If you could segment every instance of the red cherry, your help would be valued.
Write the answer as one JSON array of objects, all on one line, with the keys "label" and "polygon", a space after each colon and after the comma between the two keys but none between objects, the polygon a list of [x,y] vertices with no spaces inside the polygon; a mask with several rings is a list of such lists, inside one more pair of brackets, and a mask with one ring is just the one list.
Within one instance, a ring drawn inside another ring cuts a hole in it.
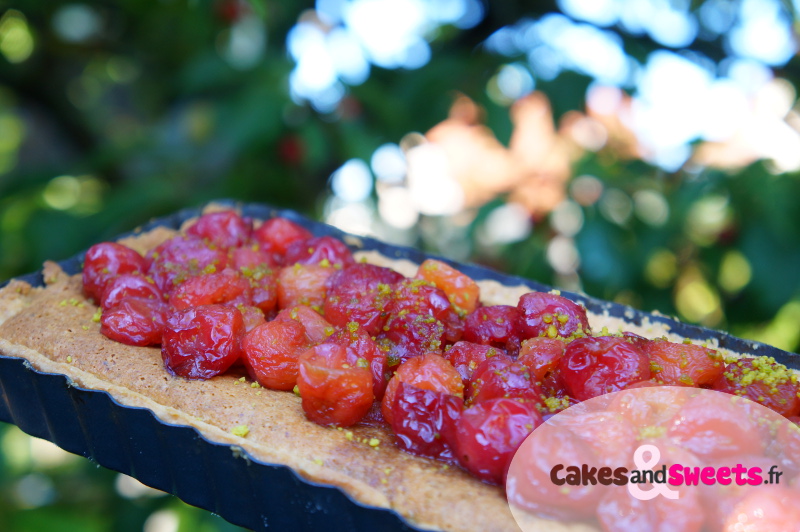
[{"label": "red cherry", "polygon": [[164,293],[169,293],[179,284],[191,277],[197,276],[209,271],[221,271],[226,267],[228,259],[225,251],[195,236],[179,235],[164,242],[149,254],[152,258],[149,275]]},{"label": "red cherry", "polygon": [[330,236],[323,236],[319,237],[313,237],[307,240],[293,242],[288,247],[286,251],[285,263],[288,267],[294,264],[313,265],[319,264],[326,260],[328,265],[339,265],[343,266],[351,264],[355,262],[349,249],[342,241]]},{"label": "red cherry", "polygon": [[517,307],[505,305],[497,305],[493,306],[480,307],[466,317],[463,338],[471,342],[493,346],[507,350],[510,355],[516,356],[520,348],[520,324],[521,316]]},{"label": "red cherry", "polygon": [[632,383],[649,379],[651,375],[649,361],[642,351],[623,338],[606,336],[581,338],[574,340],[567,345],[564,356],[559,361],[559,368],[563,381],[570,396],[582,401],[607,393],[622,390]]},{"label": "red cherry", "polygon": [[351,322],[345,327],[338,330],[327,338],[324,342],[338,344],[353,352],[357,357],[365,359],[370,367],[373,379],[373,394],[377,401],[382,400],[390,377],[386,352],[382,351],[374,339],[356,322]]},{"label": "red cherry", "polygon": [[202,305],[221,304],[227,304],[232,306],[252,304],[251,287],[250,282],[232,269],[227,268],[222,271],[193,277],[178,285],[170,295],[169,301],[172,306],[179,310]]},{"label": "red cherry", "polygon": [[644,351],[650,360],[652,375],[655,380],[667,385],[690,386],[702,386],[710,384],[722,375],[725,370],[725,364],[721,355],[715,350],[697,345],[670,342],[665,339],[656,339],[645,343],[637,342],[644,346]]},{"label": "red cherry", "polygon": [[425,280],[417,279],[401,281],[394,286],[393,300],[386,310],[391,314],[398,315],[409,313],[418,315],[425,314],[431,315],[444,325],[445,340],[452,343],[460,340],[463,333],[464,324],[458,314],[453,308],[445,292]]},{"label": "red cherry", "polygon": [[162,300],[136,297],[126,297],[120,301],[112,308],[104,311],[101,317],[101,333],[112,340],[128,345],[141,346],[156,345],[161,343],[168,307]]},{"label": "red cherry", "polygon": [[292,390],[297,381],[298,361],[299,356],[311,347],[312,343],[306,335],[304,327],[299,322],[292,320],[266,322],[258,326],[245,335],[242,341],[243,360],[251,376],[263,386],[267,388],[279,390]]},{"label": "red cherry", "polygon": [[752,419],[747,414],[747,405],[742,403],[734,404],[728,396],[711,392],[705,392],[687,400],[667,425],[669,429],[667,435],[681,447],[706,460],[729,457],[746,454],[762,454],[765,446],[760,429],[758,419]]},{"label": "red cherry", "polygon": [[477,367],[470,380],[465,395],[467,404],[470,405],[496,398],[510,398],[515,400],[537,404],[541,401],[542,392],[539,386],[531,380],[531,371],[525,366],[508,357],[498,356],[486,360]]},{"label": "red cherry", "polygon": [[249,332],[256,327],[266,322],[264,313],[259,307],[240,305],[235,307],[241,312],[245,327],[245,332]]},{"label": "red cherry", "polygon": [[519,353],[518,361],[530,368],[536,381],[542,382],[548,374],[557,368],[559,362],[565,351],[565,345],[563,340],[540,337],[525,340],[523,343]]},{"label": "red cherry", "polygon": [[405,362],[410,359],[428,352],[442,353],[444,342],[444,326],[432,316],[427,314],[406,313],[392,316],[387,322],[382,331],[377,337],[378,344],[386,350],[389,360],[389,365],[393,367]]},{"label": "red cherry", "polygon": [[516,450],[529,434],[543,422],[541,415],[530,403],[521,403],[513,399],[497,398],[475,404],[463,411],[457,424],[456,435],[456,453],[460,464],[475,476],[484,481],[498,484],[502,483],[505,472]]},{"label": "red cherry", "polygon": [[301,324],[310,341],[315,344],[320,343],[324,341],[335,332],[334,327],[317,312],[308,306],[302,305],[298,305],[283,310],[275,317],[273,321],[283,321],[292,320]]},{"label": "red cherry", "polygon": [[523,338],[530,338],[540,336],[557,337],[577,337],[584,336],[590,332],[586,311],[583,307],[568,299],[551,293],[537,292],[530,292],[520,297],[518,308],[521,314],[521,331]]},{"label": "red cherry", "polygon": [[359,422],[370,409],[374,400],[372,377],[367,364],[360,365],[344,347],[334,344],[321,344],[310,349],[299,357],[299,371],[297,382],[304,412],[309,419],[321,425],[349,426]]},{"label": "red cherry", "polygon": [[396,436],[396,441],[399,448],[410,453],[446,461],[454,462],[455,458],[451,445],[455,444],[456,425],[463,407],[463,399],[446,393],[422,389],[402,382],[398,388],[392,410],[392,428]]},{"label": "red cherry", "polygon": [[478,366],[483,362],[488,359],[499,356],[507,356],[505,350],[485,345],[477,344],[466,341],[459,341],[445,350],[443,356],[451,363],[461,376],[465,386]]},{"label": "red cherry", "polygon": [[100,301],[107,284],[112,279],[118,275],[128,273],[145,273],[148,269],[148,261],[137,252],[120,244],[112,242],[103,242],[90,247],[85,255],[82,276],[84,290],[87,295],[96,301]]},{"label": "red cherry", "polygon": [[765,406],[786,417],[799,415],[800,411],[800,399],[798,395],[800,391],[796,376],[784,366],[767,357],[743,358],[727,366],[723,373],[712,384],[712,388],[723,392],[742,396]]},{"label": "red cherry", "polygon": [[282,268],[278,276],[277,285],[278,308],[284,309],[298,305],[305,305],[317,309],[322,310],[327,294],[327,280],[335,272],[335,268],[316,265],[297,265]]},{"label": "red cherry", "polygon": [[147,279],[140,274],[122,274],[110,280],[107,284],[102,296],[101,305],[103,309],[110,309],[117,306],[125,297],[137,297],[147,299],[156,299],[163,302],[163,297],[160,291],[153,282]]},{"label": "red cherry", "polygon": [[249,239],[252,231],[251,223],[244,220],[234,211],[221,211],[202,215],[197,221],[186,230],[186,234],[206,239],[215,246],[225,249],[244,245]]},{"label": "red cherry", "polygon": [[237,309],[221,305],[204,305],[176,311],[167,318],[162,339],[162,356],[166,368],[171,374],[193,379],[207,379],[225,372],[229,367],[239,359],[241,353],[240,342],[245,330],[241,313]]},{"label": "red cherry", "polygon": [[310,239],[313,235],[309,231],[298,224],[282,217],[277,217],[265,221],[262,225],[253,232],[253,237],[258,241],[265,245],[266,249],[277,253],[281,255],[285,255],[288,248],[293,242]]},{"label": "red cherry", "polygon": [[329,287],[324,306],[324,314],[332,324],[341,327],[352,321],[359,323],[371,334],[377,334],[385,324],[387,319],[387,308],[393,297],[392,285],[402,280],[402,275],[390,269],[363,263],[357,263],[335,272],[328,280]]},{"label": "red cherry", "polygon": [[411,359],[401,364],[389,382],[382,402],[381,409],[384,418],[390,425],[393,421],[392,410],[399,385],[404,382],[422,389],[446,393],[463,399],[463,384],[459,375],[449,363],[438,354],[428,353]]}]

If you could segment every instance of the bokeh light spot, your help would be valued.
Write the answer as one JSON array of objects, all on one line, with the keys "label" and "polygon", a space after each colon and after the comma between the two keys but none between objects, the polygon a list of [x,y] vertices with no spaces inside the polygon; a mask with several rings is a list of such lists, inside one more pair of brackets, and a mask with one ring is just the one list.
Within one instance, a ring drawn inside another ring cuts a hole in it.
[{"label": "bokeh light spot", "polygon": [[483,225],[481,238],[483,245],[498,245],[507,244],[520,241],[526,238],[530,233],[532,225],[528,211],[522,206],[516,203],[507,203],[492,210],[487,217]]},{"label": "bokeh light spot", "polygon": [[347,202],[357,202],[362,201],[369,197],[372,191],[373,181],[368,165],[362,160],[358,159],[350,159],[332,174],[330,180],[332,191],[339,198]]},{"label": "bokeh light spot", "polygon": [[85,4],[69,4],[59,8],[53,15],[52,24],[54,30],[62,39],[68,42],[78,43],[89,40],[100,33],[102,20],[97,12],[91,7]]},{"label": "bokeh light spot", "polygon": [[752,269],[749,261],[742,253],[737,250],[731,250],[724,255],[720,266],[718,277],[718,283],[721,288],[729,293],[736,293],[743,289],[750,281],[752,277]]},{"label": "bokeh light spot", "polygon": [[547,247],[546,255],[548,262],[555,271],[561,275],[567,275],[575,272],[580,264],[580,256],[573,239],[563,236],[555,236],[549,243]]},{"label": "bokeh light spot", "polygon": [[385,183],[396,184],[404,180],[406,172],[406,160],[403,152],[399,145],[391,143],[387,143],[376,149],[371,156],[370,165],[377,179]]},{"label": "bokeh light spot", "polygon": [[65,175],[54,178],[50,181],[45,188],[42,194],[44,202],[50,207],[57,210],[66,210],[72,208],[78,203],[80,195],[80,184],[77,178],[73,176]]},{"label": "bokeh light spot", "polygon": [[180,525],[180,520],[176,512],[169,510],[159,510],[150,515],[143,525],[143,532],[178,532]]},{"label": "bokeh light spot", "polygon": [[667,201],[661,193],[655,190],[644,189],[635,192],[633,196],[635,213],[638,218],[649,225],[657,227],[664,225],[669,217],[669,205]]},{"label": "bokeh light spot", "polygon": [[0,19],[0,51],[10,63],[20,63],[28,59],[33,52],[34,48],[34,40],[25,16],[17,10],[9,9],[5,13]]},{"label": "bokeh light spot", "polygon": [[722,320],[723,316],[718,293],[703,277],[695,267],[690,267],[682,274],[677,283],[677,288],[675,296],[675,306],[682,317],[686,320],[708,326],[715,326]]},{"label": "bokeh light spot", "polygon": [[700,199],[693,204],[686,218],[686,232],[692,241],[701,246],[708,246],[714,243],[720,233],[729,226],[733,218],[733,213],[727,197],[715,195],[711,195]]},{"label": "bokeh light spot", "polygon": [[114,481],[115,489],[120,496],[127,499],[135,499],[143,497],[158,497],[167,495],[165,492],[152,488],[142,483],[136,479],[127,475],[119,473]]},{"label": "bokeh light spot", "polygon": [[610,221],[618,225],[624,225],[630,218],[633,211],[633,203],[629,195],[619,189],[612,188],[605,191],[600,201],[600,210],[603,216]]},{"label": "bokeh light spot", "polygon": [[413,206],[411,195],[408,189],[404,187],[389,186],[379,188],[378,193],[379,198],[378,205],[378,210],[381,217],[388,224],[398,229],[409,229],[415,225],[419,219],[419,211]]},{"label": "bokeh light spot", "polygon": [[575,201],[584,206],[590,206],[597,202],[603,194],[604,187],[602,182],[596,177],[588,175],[582,175],[573,179],[570,185],[570,193]]},{"label": "bokeh light spot", "polygon": [[556,207],[551,214],[550,222],[553,228],[561,234],[568,237],[573,237],[580,231],[583,226],[584,221],[583,210],[577,203],[569,200],[565,200]]},{"label": "bokeh light spot", "polygon": [[52,480],[46,475],[39,473],[31,473],[24,476],[15,483],[13,494],[15,500],[20,507],[30,509],[44,506],[54,501],[56,497],[56,491]]},{"label": "bokeh light spot", "polygon": [[666,249],[657,249],[649,258],[645,266],[644,273],[646,279],[649,283],[658,288],[665,288],[671,285],[678,272],[678,262],[676,256],[670,251]]}]

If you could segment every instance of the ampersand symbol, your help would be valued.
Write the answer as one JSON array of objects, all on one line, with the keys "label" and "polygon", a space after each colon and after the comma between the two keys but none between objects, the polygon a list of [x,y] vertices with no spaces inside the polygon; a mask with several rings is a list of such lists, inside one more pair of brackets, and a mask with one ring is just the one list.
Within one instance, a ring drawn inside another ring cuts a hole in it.
[{"label": "ampersand symbol", "polygon": [[[629,492],[634,498],[645,501],[653,499],[660,495],[672,500],[679,499],[679,492],[670,488],[667,484],[661,484],[653,483],[651,488],[647,490],[641,489],[637,483],[628,483],[627,487]],[[660,450],[655,445],[641,445],[635,450],[633,460],[635,465],[640,471],[651,470],[660,460]],[[645,460],[645,452],[650,454],[649,459]]]}]

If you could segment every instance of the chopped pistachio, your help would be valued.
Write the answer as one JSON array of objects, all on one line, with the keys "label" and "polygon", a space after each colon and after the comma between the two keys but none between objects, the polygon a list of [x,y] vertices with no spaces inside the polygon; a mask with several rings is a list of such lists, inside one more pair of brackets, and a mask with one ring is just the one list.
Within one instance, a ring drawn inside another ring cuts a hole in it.
[{"label": "chopped pistachio", "polygon": [[248,426],[246,425],[237,425],[231,430],[232,434],[233,434],[240,437],[245,437],[249,434],[250,430]]}]

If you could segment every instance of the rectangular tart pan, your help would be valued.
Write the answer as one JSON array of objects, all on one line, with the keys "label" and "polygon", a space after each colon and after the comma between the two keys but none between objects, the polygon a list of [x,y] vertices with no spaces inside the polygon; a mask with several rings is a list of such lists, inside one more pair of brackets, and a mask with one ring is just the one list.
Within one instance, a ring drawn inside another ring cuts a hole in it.
[{"label": "rectangular tart pan", "polygon": [[[367,506],[351,498],[339,488],[308,481],[286,466],[259,462],[240,449],[206,440],[195,428],[164,423],[148,409],[122,406],[107,392],[79,388],[63,375],[38,372],[24,360],[0,354],[0,421],[12,423],[28,434],[51,441],[65,450],[86,457],[102,466],[131,476],[152,487],[175,495],[187,503],[215,513],[234,524],[255,530],[277,529],[349,531],[358,530],[403,531],[419,530],[392,510]],[[281,216],[296,222],[310,230],[316,236],[329,235],[360,244],[352,249],[374,250],[392,259],[405,259],[419,263],[430,257],[444,260],[473,278],[493,280],[509,286],[524,285],[535,291],[548,291],[553,288],[527,279],[503,274],[480,266],[456,263],[411,248],[394,246],[370,238],[354,237],[328,225],[310,220],[292,211],[273,208],[262,204],[242,204],[227,200],[213,202],[239,209],[243,216],[262,219]],[[664,324],[677,334],[697,341],[716,340],[720,347],[755,356],[770,356],[791,368],[800,369],[800,356],[763,344],[737,338],[725,333],[683,323],[662,315],[650,314],[626,306],[573,293],[561,292],[564,296],[581,303],[594,313],[611,315],[640,326],[643,320]],[[160,227],[179,229],[184,222],[201,214],[203,207],[183,210],[154,220],[121,238]],[[59,263],[66,274],[80,273],[83,257],[82,253]],[[18,278],[34,286],[43,286],[43,276],[38,271]]]}]

